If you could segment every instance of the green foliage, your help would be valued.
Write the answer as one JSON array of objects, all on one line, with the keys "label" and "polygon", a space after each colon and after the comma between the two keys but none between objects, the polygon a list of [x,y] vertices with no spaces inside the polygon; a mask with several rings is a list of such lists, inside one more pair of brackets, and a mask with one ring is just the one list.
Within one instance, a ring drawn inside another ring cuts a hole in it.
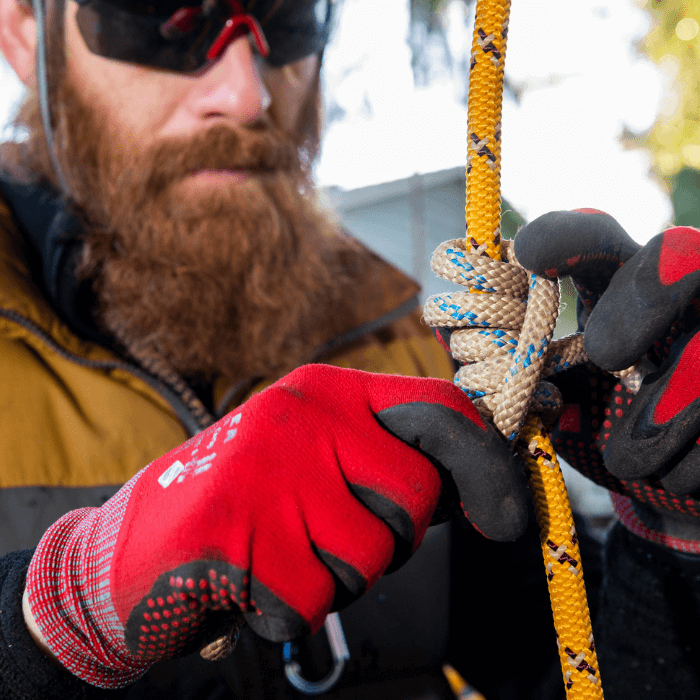
[{"label": "green foliage", "polygon": [[671,194],[674,211],[674,223],[678,225],[700,227],[700,170],[684,167],[673,178]]},{"label": "green foliage", "polygon": [[666,74],[674,77],[674,88],[667,93],[659,117],[648,134],[626,133],[625,140],[629,145],[648,148],[652,152],[654,173],[670,187],[676,174],[684,168],[700,169],[700,66],[700,34],[697,30],[700,25],[700,5],[682,0],[637,0],[654,21],[651,30],[639,43],[638,48],[659,65]]},{"label": "green foliage", "polygon": [[517,212],[507,200],[502,199],[501,210],[501,234],[504,239],[513,239],[520,227],[525,224],[525,220],[519,212]]},{"label": "green foliage", "polygon": [[656,122],[647,134],[625,133],[625,140],[629,145],[648,149],[652,153],[654,174],[669,188],[674,208],[674,224],[700,227],[700,69],[700,5],[679,0],[638,0],[652,19],[652,28],[639,44],[638,48],[656,62],[672,81]]}]

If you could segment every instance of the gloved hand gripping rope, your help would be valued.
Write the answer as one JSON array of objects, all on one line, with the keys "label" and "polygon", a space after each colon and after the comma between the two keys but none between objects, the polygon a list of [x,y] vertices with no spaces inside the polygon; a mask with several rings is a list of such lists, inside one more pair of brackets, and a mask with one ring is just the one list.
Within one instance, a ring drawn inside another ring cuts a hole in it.
[{"label": "gloved hand gripping rope", "polygon": [[[552,342],[559,301],[558,282],[526,272],[516,261],[510,242],[500,242],[500,141],[504,61],[510,5],[509,0],[478,0],[470,74],[467,178],[466,239],[447,241],[437,249],[430,264],[437,275],[466,286],[470,291],[432,296],[425,305],[425,317],[443,339],[449,338],[450,352],[463,364],[454,380],[467,393],[484,417],[489,417],[511,446],[517,447],[527,472],[539,527],[563,675],[568,698],[603,698],[575,528],[563,476],[540,413],[552,421],[562,404],[558,389],[540,378],[587,360],[581,334]],[[616,374],[631,388],[638,389],[641,378],[635,367]]]}]

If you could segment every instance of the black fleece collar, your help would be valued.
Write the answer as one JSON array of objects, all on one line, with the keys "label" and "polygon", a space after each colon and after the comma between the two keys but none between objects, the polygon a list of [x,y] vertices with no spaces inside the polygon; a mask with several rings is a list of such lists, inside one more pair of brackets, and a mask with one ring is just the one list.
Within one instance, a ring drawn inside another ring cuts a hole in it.
[{"label": "black fleece collar", "polygon": [[31,245],[32,255],[28,260],[34,281],[62,320],[81,338],[110,346],[110,342],[98,329],[93,313],[97,305],[97,299],[89,281],[77,281],[75,273],[82,245],[81,236],[82,226],[78,220],[68,212],[63,197],[54,189],[45,185],[27,185],[16,183],[3,174],[0,178],[0,195],[9,207],[26,241]]}]

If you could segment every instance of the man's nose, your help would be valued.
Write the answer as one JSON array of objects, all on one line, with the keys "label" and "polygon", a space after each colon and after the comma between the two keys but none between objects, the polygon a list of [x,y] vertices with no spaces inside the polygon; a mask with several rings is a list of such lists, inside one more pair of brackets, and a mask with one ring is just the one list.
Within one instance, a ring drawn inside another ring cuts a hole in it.
[{"label": "man's nose", "polygon": [[203,119],[209,119],[218,117],[240,124],[255,122],[271,104],[271,97],[260,76],[255,50],[246,36],[237,39],[229,44],[217,60],[200,76],[194,97],[197,116]]}]

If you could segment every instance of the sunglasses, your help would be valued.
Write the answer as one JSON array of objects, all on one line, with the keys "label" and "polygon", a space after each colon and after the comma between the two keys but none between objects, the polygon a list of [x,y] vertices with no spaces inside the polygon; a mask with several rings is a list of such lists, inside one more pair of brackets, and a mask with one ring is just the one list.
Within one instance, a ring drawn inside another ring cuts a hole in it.
[{"label": "sunglasses", "polygon": [[241,36],[248,35],[260,55],[273,67],[280,67],[323,50],[328,40],[335,0],[205,0],[197,6],[182,6],[182,0],[77,0],[79,7],[76,18],[79,29],[90,51],[102,57],[184,73],[198,70],[217,59],[230,43]]}]

